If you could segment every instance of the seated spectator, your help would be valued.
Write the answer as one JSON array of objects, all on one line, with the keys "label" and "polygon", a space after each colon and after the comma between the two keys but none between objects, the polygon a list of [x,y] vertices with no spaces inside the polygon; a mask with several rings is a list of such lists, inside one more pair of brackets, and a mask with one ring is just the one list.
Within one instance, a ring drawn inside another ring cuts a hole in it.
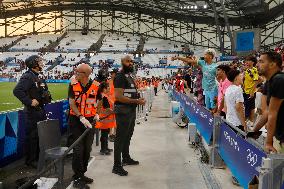
[{"label": "seated spectator", "polygon": [[227,76],[228,80],[232,82],[232,83],[227,89],[225,93],[225,102],[226,118],[228,122],[234,126],[246,131],[247,131],[246,120],[245,122],[244,104],[243,91],[241,87],[243,83],[243,78],[241,72],[238,70],[234,70],[234,69],[229,72]]}]

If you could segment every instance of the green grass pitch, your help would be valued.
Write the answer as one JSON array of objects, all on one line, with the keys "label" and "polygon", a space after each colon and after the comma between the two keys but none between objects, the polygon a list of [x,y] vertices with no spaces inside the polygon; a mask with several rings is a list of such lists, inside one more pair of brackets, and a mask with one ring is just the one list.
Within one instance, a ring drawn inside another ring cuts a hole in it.
[{"label": "green grass pitch", "polygon": [[[8,111],[14,109],[23,107],[22,103],[13,95],[13,90],[16,84],[17,83],[7,82],[0,82],[0,112],[4,111]],[[54,101],[56,100],[67,99],[68,89],[68,84],[58,83],[49,83],[48,86],[51,93],[52,97]]]}]

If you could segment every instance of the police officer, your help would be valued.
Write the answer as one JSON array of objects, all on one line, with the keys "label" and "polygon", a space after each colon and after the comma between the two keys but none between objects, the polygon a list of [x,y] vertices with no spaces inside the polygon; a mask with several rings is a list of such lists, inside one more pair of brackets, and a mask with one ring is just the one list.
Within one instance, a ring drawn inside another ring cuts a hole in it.
[{"label": "police officer", "polygon": [[[115,113],[117,126],[115,142],[114,143],[114,164],[112,172],[121,176],[127,176],[128,172],[123,169],[122,165],[138,165],[139,161],[133,160],[129,154],[130,141],[133,134],[134,130],[136,115],[136,107],[138,104],[145,105],[145,99],[139,97],[132,74],[133,70],[133,61],[130,56],[124,56],[121,61],[122,65],[122,69],[116,76],[114,80],[115,96],[115,105],[114,109]],[[121,154],[123,159],[121,162]]]},{"label": "police officer", "polygon": [[37,122],[42,121],[46,119],[46,113],[44,109],[44,105],[51,102],[51,96],[48,90],[48,88],[44,80],[39,79],[39,74],[42,70],[44,65],[43,60],[40,56],[34,55],[26,59],[25,62],[26,66],[29,68],[28,71],[23,74],[13,91],[14,95],[24,104],[24,109],[26,125],[26,131],[25,150],[26,158],[25,163],[29,166],[35,167],[35,163],[38,159],[39,150],[38,137]]},{"label": "police officer", "polygon": [[91,184],[93,181],[93,179],[89,178],[84,175],[87,170],[88,161],[90,157],[94,136],[94,130],[93,125],[95,125],[96,115],[96,98],[99,85],[98,81],[93,81],[90,77],[92,71],[91,67],[87,64],[82,63],[76,68],[75,75],[71,78],[68,95],[69,98],[70,110],[69,120],[68,121],[72,135],[74,141],[78,139],[85,131],[87,128],[91,128],[83,139],[74,147],[73,152],[73,157],[72,168],[74,172],[73,179],[73,188],[87,189],[90,187],[86,184]]}]

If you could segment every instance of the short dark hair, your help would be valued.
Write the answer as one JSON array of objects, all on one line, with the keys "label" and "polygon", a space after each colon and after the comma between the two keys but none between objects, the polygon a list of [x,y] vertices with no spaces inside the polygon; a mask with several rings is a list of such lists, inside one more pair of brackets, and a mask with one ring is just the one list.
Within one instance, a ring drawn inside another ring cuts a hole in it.
[{"label": "short dark hair", "polygon": [[253,62],[253,66],[255,66],[257,63],[257,58],[255,56],[251,55],[250,55],[246,57],[245,60],[246,61],[252,61]]},{"label": "short dark hair", "polygon": [[276,52],[272,51],[268,51],[261,54],[262,55],[266,55],[268,59],[272,62],[275,62],[276,63],[278,67],[282,69],[282,58],[280,54]]},{"label": "short dark hair", "polygon": [[220,69],[224,71],[227,76],[228,73],[231,69],[229,65],[225,65],[223,64],[221,65],[220,65],[216,68],[219,69]]},{"label": "short dark hair", "polygon": [[227,77],[229,81],[233,82],[237,76],[241,73],[239,70],[233,69],[232,70],[228,72]]}]

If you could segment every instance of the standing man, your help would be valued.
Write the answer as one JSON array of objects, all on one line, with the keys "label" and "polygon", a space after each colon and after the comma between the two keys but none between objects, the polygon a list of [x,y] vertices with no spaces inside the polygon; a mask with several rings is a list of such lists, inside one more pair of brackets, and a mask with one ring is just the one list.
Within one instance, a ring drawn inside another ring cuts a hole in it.
[{"label": "standing man", "polygon": [[93,179],[89,178],[84,175],[87,170],[88,161],[90,157],[94,136],[94,130],[93,125],[95,125],[96,117],[96,97],[99,85],[98,81],[93,81],[90,77],[92,70],[88,64],[82,63],[77,68],[75,71],[75,76],[72,77],[70,82],[68,95],[69,99],[70,110],[70,114],[68,122],[69,124],[73,139],[76,140],[84,133],[87,128],[91,128],[90,129],[84,138],[74,147],[73,152],[73,157],[72,168],[74,172],[73,179],[73,188],[88,189],[90,187],[86,184],[91,184],[93,181]]},{"label": "standing man", "polygon": [[232,83],[228,80],[227,75],[231,69],[228,65],[219,65],[217,68],[217,78],[221,79],[220,80],[218,88],[217,110],[216,115],[223,116],[225,119],[226,117],[224,106],[224,99],[225,93],[227,89]]},{"label": "standing man", "polygon": [[206,108],[212,111],[215,111],[216,106],[215,99],[217,98],[218,94],[218,90],[216,81],[215,77],[216,77],[217,66],[218,66],[214,61],[214,59],[216,55],[216,53],[214,49],[207,49],[204,53],[204,57],[202,60],[201,57],[198,61],[195,57],[172,57],[172,61],[176,60],[180,60],[187,64],[187,65],[194,66],[200,66],[203,74],[202,81],[202,87],[205,97],[205,102]]},{"label": "standing man", "polygon": [[284,82],[284,73],[281,72],[282,66],[282,59],[281,55],[275,52],[266,52],[261,54],[258,63],[258,68],[259,74],[264,76],[267,80],[264,86],[263,94],[266,98],[267,111],[265,113],[258,122],[255,127],[253,131],[258,131],[262,126],[266,125],[267,131],[267,135],[265,147],[266,151],[271,152],[269,151],[284,153],[284,131],[283,127],[284,123],[284,102],[283,104],[284,98],[284,88],[283,90]]},{"label": "standing man", "polygon": [[[122,69],[120,72],[118,72],[114,80],[115,96],[115,105],[114,109],[115,113],[117,126],[115,142],[114,143],[114,164],[112,172],[121,176],[127,176],[128,172],[123,169],[122,165],[138,165],[140,161],[136,161],[132,159],[129,153],[129,149],[131,138],[133,134],[134,130],[136,115],[136,105],[145,105],[145,99],[139,97],[135,83],[133,78],[131,75],[134,70],[133,67],[133,61],[130,56],[126,56],[121,59]],[[121,162],[121,154],[123,159]]]},{"label": "standing man", "polygon": [[48,88],[44,80],[39,79],[39,74],[42,70],[44,66],[43,60],[40,56],[34,55],[26,59],[25,63],[29,70],[23,74],[13,91],[14,95],[24,104],[24,109],[26,125],[26,129],[25,150],[26,158],[25,163],[27,166],[36,167],[36,164],[33,164],[38,160],[39,148],[37,122],[42,121],[46,119],[46,113],[44,109],[44,105],[51,102],[51,96],[48,90]]},{"label": "standing man", "polygon": [[248,56],[245,60],[245,66],[246,68],[244,74],[244,82],[243,86],[244,92],[244,96],[245,114],[247,119],[249,119],[248,124],[248,125],[252,125],[254,121],[255,109],[255,97],[256,87],[258,83],[259,78],[257,68],[255,67],[257,62],[257,61],[256,57],[252,56]]}]

